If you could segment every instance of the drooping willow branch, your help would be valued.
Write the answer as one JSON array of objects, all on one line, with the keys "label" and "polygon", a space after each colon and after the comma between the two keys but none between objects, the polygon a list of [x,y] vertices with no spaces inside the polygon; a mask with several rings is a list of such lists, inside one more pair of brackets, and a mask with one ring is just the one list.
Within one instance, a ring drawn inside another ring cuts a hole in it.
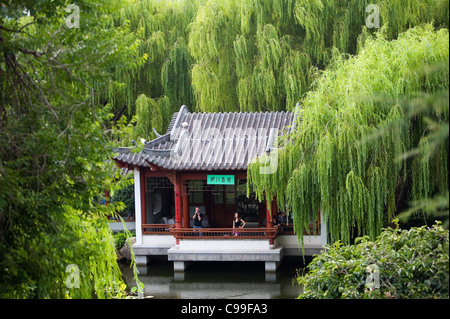
[{"label": "drooping willow branch", "polygon": [[[354,235],[368,235],[373,239],[396,213],[398,191],[405,186],[406,180],[412,176],[408,200],[428,197],[446,192],[448,185],[448,167],[448,134],[435,141],[434,152],[429,153],[428,140],[431,136],[422,134],[432,128],[428,123],[441,123],[448,126],[448,103],[442,100],[441,90],[448,87],[448,68],[441,68],[434,72],[423,72],[427,68],[448,61],[448,29],[436,31],[430,25],[412,29],[400,35],[396,41],[388,41],[382,31],[374,38],[368,38],[359,55],[346,60],[335,56],[332,68],[325,71],[302,102],[301,114],[298,118],[295,131],[279,153],[277,172],[271,175],[259,175],[259,163],[251,165],[248,172],[248,178],[259,197],[269,194],[276,195],[281,208],[291,212],[294,217],[294,226],[300,238],[310,222],[310,213],[316,221],[320,210],[323,214],[332,241],[341,240],[348,244]],[[412,100],[419,94],[427,94],[438,106],[426,112],[416,113],[414,122],[405,114],[408,110],[397,102]],[[412,161],[399,156],[408,150],[417,147],[419,151]],[[380,131],[385,131],[376,138],[366,139]]]}]

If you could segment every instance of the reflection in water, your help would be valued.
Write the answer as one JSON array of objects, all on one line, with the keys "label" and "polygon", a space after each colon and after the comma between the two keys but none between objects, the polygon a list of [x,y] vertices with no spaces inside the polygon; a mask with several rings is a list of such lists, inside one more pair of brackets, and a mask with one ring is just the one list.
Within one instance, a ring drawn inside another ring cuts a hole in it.
[{"label": "reflection in water", "polygon": [[[185,299],[264,299],[279,298],[286,299],[295,298],[301,293],[301,288],[294,279],[298,269],[305,268],[301,257],[285,257],[276,274],[266,275],[264,268],[264,263],[252,262],[195,262],[190,264],[184,273],[174,272],[172,262],[168,261],[152,261],[145,267],[139,268],[139,277],[145,286],[144,295],[156,298]],[[121,265],[123,276],[129,287],[134,285],[132,273],[128,266]]]}]

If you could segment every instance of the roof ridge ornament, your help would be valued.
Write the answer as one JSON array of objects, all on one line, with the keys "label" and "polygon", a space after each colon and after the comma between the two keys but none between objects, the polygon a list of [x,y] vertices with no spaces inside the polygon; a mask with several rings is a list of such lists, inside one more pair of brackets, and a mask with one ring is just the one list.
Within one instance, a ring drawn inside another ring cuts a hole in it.
[{"label": "roof ridge ornament", "polygon": [[182,105],[179,111],[176,119],[170,133],[170,139],[171,141],[176,140],[178,136],[181,132],[179,132],[179,128],[182,120],[186,114],[190,113],[186,105]]}]

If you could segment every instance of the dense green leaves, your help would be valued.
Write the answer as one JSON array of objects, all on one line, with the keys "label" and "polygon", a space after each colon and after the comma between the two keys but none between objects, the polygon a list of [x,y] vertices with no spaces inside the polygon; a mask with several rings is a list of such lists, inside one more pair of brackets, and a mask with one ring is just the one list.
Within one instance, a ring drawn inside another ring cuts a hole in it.
[{"label": "dense green leaves", "polygon": [[111,202],[113,203],[118,202],[122,202],[125,206],[125,207],[120,213],[120,215],[125,217],[133,215],[135,211],[134,187],[134,183],[127,186],[125,187],[117,190],[111,198]]},{"label": "dense green leaves", "polygon": [[[159,104],[165,110],[162,114],[162,132],[166,129],[172,113],[184,104],[196,111],[216,112],[293,110],[295,106],[311,88],[311,83],[319,76],[318,69],[323,70],[332,62],[333,52],[356,54],[367,37],[376,32],[377,28],[367,28],[366,20],[376,13],[381,26],[387,27],[385,33],[388,39],[396,38],[398,34],[413,26],[434,21],[436,27],[448,27],[448,1],[429,0],[425,1],[415,0],[404,3],[390,0],[364,1],[347,0],[338,2],[329,0],[306,1],[300,0],[261,0],[229,1],[207,0],[159,1],[137,0],[127,4],[117,15],[119,24],[127,24],[139,41],[136,45],[141,56],[148,57],[144,63],[136,63],[132,69],[124,69],[118,65],[114,66],[115,81],[111,82],[104,98],[110,103],[117,117],[128,107],[128,116],[137,115],[137,122],[141,121],[148,125],[153,123],[136,108],[138,97],[142,94]],[[155,137],[149,132],[137,132],[134,137]],[[371,9],[375,4],[377,11]]]},{"label": "dense green leaves", "polygon": [[410,298],[414,299],[423,298],[449,298],[449,233],[438,224],[430,228],[425,226],[406,230],[387,228],[373,242],[366,237],[358,238],[353,245],[347,246],[337,242],[327,247],[324,253],[315,257],[308,267],[308,273],[298,277],[298,281],[303,287],[303,292],[299,297],[304,299],[313,298],[334,298]]},{"label": "dense green leaves", "polygon": [[[392,218],[399,204],[405,205],[405,198],[415,199],[447,193],[448,179],[436,177],[443,173],[447,176],[448,133],[433,141],[435,152],[429,153],[426,131],[433,129],[424,121],[425,116],[438,123],[448,123],[448,102],[441,98],[442,90],[448,90],[448,67],[436,67],[448,62],[448,29],[434,31],[432,26],[413,28],[402,34],[394,41],[387,41],[384,28],[374,37],[368,38],[357,56],[345,60],[336,54],[331,65],[322,74],[296,110],[297,116],[296,130],[280,145],[284,148],[278,152],[278,169],[274,175],[259,175],[259,164],[250,165],[249,178],[259,197],[276,195],[279,205],[293,211],[295,228],[301,239],[302,230],[308,223],[311,208],[317,220],[319,210],[323,213],[332,241],[340,240],[349,244],[355,230],[360,234],[370,235],[373,240],[388,219]],[[436,102],[434,107],[414,114],[414,118],[409,117],[409,101],[424,95]],[[417,147],[418,156],[411,162],[400,155]],[[412,190],[408,189],[409,181],[412,175]]]},{"label": "dense green leaves", "polygon": [[[68,28],[65,22],[67,1],[38,1],[34,7],[27,1],[15,1],[14,5],[6,3],[6,10],[0,9],[0,234],[0,297],[29,298],[73,298],[110,297],[120,294],[122,279],[116,260],[113,240],[106,216],[115,212],[114,205],[105,206],[99,204],[105,190],[114,190],[113,181],[120,176],[108,157],[111,152],[111,140],[117,129],[107,130],[109,115],[108,106],[100,101],[100,94],[111,77],[109,70],[118,64],[125,68],[143,59],[137,54],[134,37],[130,36],[126,26],[114,27],[112,12],[120,7],[120,1],[106,0],[100,2],[78,1],[80,12],[80,28]],[[72,288],[65,284],[69,275],[65,268],[74,264],[80,272],[80,286]],[[33,8],[28,15],[26,8]]]},{"label": "dense green leaves", "polygon": [[134,36],[139,41],[137,47],[140,56],[146,57],[146,62],[137,64],[132,68],[122,68],[119,64],[114,67],[114,79],[124,85],[117,85],[113,82],[104,96],[111,104],[115,112],[124,108],[128,108],[128,115],[139,115],[135,107],[137,98],[142,94],[153,100],[166,99],[165,110],[162,119],[165,130],[169,122],[171,114],[183,104],[194,105],[191,83],[191,57],[187,50],[188,34],[188,25],[195,15],[197,8],[197,1],[161,1],[140,0],[129,2],[114,15],[118,17],[118,25],[127,24]]}]

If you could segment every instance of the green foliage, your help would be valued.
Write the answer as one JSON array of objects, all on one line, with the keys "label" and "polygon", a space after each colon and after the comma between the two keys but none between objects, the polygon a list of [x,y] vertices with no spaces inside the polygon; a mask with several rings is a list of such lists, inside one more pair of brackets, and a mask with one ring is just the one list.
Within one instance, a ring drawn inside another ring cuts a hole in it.
[{"label": "green foliage", "polygon": [[115,248],[118,249],[122,248],[124,245],[127,239],[130,238],[129,234],[126,233],[121,231],[114,234],[114,238]]},{"label": "green foliage", "polygon": [[160,132],[163,125],[163,121],[162,116],[165,107],[167,107],[166,103],[167,99],[163,99],[155,100],[147,97],[143,94],[141,94],[136,101],[136,117],[137,123],[135,128],[132,134],[135,138],[141,137],[147,140],[150,140],[156,137],[153,131],[153,127],[158,132]]},{"label": "green foliage", "polygon": [[387,228],[379,235],[375,241],[370,241],[368,237],[357,238],[355,245],[345,246],[340,241],[326,247],[326,251],[320,255],[316,256],[308,266],[308,273],[298,277],[298,281],[303,287],[303,293],[298,297],[304,299],[315,298],[324,299],[355,298],[397,298],[401,299],[436,298],[449,299],[449,232],[437,224],[432,227],[417,227],[406,230]]},{"label": "green foliage", "polygon": [[[160,127],[161,131],[167,127],[173,112],[179,109],[181,104],[194,105],[192,90],[190,70],[191,60],[186,44],[188,40],[188,26],[195,14],[197,6],[197,1],[161,1],[139,0],[125,3],[127,4],[116,13],[117,25],[128,25],[133,35],[138,41],[136,48],[140,56],[145,57],[145,61],[134,63],[134,68],[124,68],[117,64],[113,69],[114,78],[103,98],[111,103],[114,113],[125,106],[128,110],[128,116],[136,115],[146,122],[141,125],[148,124],[153,120],[139,116],[136,103],[142,95],[146,96],[151,103],[157,103],[161,112]],[[149,138],[154,133],[139,132],[140,137]],[[163,100],[163,104],[158,103]]]},{"label": "green foliage", "polygon": [[120,213],[121,216],[129,216],[134,214],[135,210],[134,188],[134,183],[123,188],[116,190],[112,197],[111,198],[111,203],[121,202],[124,203],[125,207]]},{"label": "green foliage", "polygon": [[[444,173],[447,177],[448,135],[433,142],[434,153],[429,154],[427,140],[430,136],[422,134],[433,128],[423,119],[430,118],[436,123],[448,123],[448,102],[444,104],[440,97],[442,90],[448,90],[448,68],[435,67],[448,62],[449,54],[448,46],[449,40],[447,28],[435,32],[431,25],[411,29],[399,35],[397,41],[387,41],[384,28],[374,37],[369,37],[357,56],[344,60],[338,53],[296,110],[297,116],[295,131],[279,144],[282,148],[278,153],[278,166],[275,174],[263,175],[259,173],[260,163],[251,164],[247,174],[259,198],[276,196],[280,207],[286,207],[294,214],[294,227],[300,239],[310,220],[311,207],[317,220],[320,209],[324,215],[332,242],[339,240],[349,244],[355,230],[361,235],[369,235],[373,240],[385,223],[397,213],[398,199],[403,192],[409,192],[409,180],[412,174],[412,188],[408,198],[414,199],[446,193],[449,179],[437,177]],[[440,107],[414,113],[414,120],[408,121],[408,108],[403,106],[405,102],[425,94],[438,100]],[[419,155],[412,164],[400,155],[417,146]],[[435,70],[425,73],[425,69]]]},{"label": "green foliage", "polygon": [[[279,152],[277,175],[258,175],[258,164],[250,167],[249,178],[258,197],[277,195],[279,205],[292,210],[298,235],[310,223],[309,213],[312,207],[315,219],[322,208],[333,240],[350,241],[353,228],[374,238],[378,234],[384,222],[396,212],[399,194],[418,200],[424,196],[439,198],[438,211],[448,206],[448,164],[448,103],[441,102],[448,96],[448,1],[428,0],[394,1],[388,0],[370,1],[380,7],[382,31],[364,28],[368,1],[294,0],[255,1],[218,0],[162,1],[80,0],[80,29],[65,27],[67,0],[6,1],[0,11],[0,248],[0,295],[19,297],[64,297],[65,265],[76,263],[91,282],[69,296],[110,296],[101,287],[120,287],[117,270],[113,265],[112,240],[104,224],[105,215],[114,213],[116,205],[101,206],[95,201],[105,189],[113,190],[113,180],[120,177],[107,160],[112,140],[123,145],[132,138],[154,139],[153,127],[161,134],[168,125],[172,113],[185,103],[199,111],[236,111],[295,110],[298,121],[294,135],[279,143],[285,149]],[[106,244],[105,254],[84,240]],[[437,32],[429,26],[402,32],[412,27],[433,21]],[[404,101],[415,101],[422,107],[408,107]],[[127,107],[130,123],[120,116]],[[437,209],[432,202],[418,209]],[[115,135],[120,129],[127,137]],[[85,251],[91,254],[87,265]],[[362,142],[371,135],[378,138]],[[100,270],[107,272],[103,281]]]},{"label": "green foliage", "polygon": [[308,90],[313,69],[308,55],[301,50],[301,39],[303,32],[293,17],[293,1],[234,1],[224,2],[208,1],[200,8],[192,25],[189,37],[189,48],[195,63],[192,69],[192,81],[198,109],[202,111],[234,111],[238,105],[240,111],[255,111],[292,109],[302,94]]},{"label": "green foliage", "polygon": [[191,26],[188,47],[194,59],[194,64],[192,68],[192,83],[197,103],[197,108],[201,111],[209,111],[214,112],[235,110],[237,103],[237,97],[235,88],[236,76],[234,69],[234,56],[233,43],[236,37],[238,31],[236,27],[239,19],[239,10],[235,0],[231,1],[206,1],[205,5],[200,7]]},{"label": "green foliage", "polygon": [[[448,28],[448,0],[414,0],[405,2],[390,0],[339,1],[329,0],[308,1],[304,0],[251,0],[235,1],[207,0],[161,1],[139,0],[127,4],[117,15],[117,25],[128,25],[137,39],[136,48],[145,59],[135,63],[133,68],[123,69],[119,64],[113,68],[115,82],[111,81],[104,97],[111,105],[114,112],[120,114],[120,110],[127,107],[129,117],[137,114],[136,103],[141,94],[160,103],[163,131],[167,127],[171,116],[183,103],[195,111],[216,112],[292,110],[311,88],[311,84],[332,61],[335,52],[357,54],[367,39],[379,29],[365,27],[369,13],[365,10],[369,4],[377,5],[380,15],[380,25],[386,27],[385,35],[388,40],[397,38],[398,34],[414,26],[432,22],[439,28]],[[138,129],[134,137],[148,137],[153,134]],[[151,121],[145,118],[137,121],[144,121],[143,127]]]},{"label": "green foliage", "polygon": [[[175,43],[162,67],[161,80],[165,94],[168,99],[168,105],[161,106],[163,119],[170,119],[171,115],[170,109],[173,109],[169,105],[180,106],[184,104],[193,105],[194,103],[194,99],[192,90],[191,79],[189,72],[191,65],[191,59],[186,42],[185,38],[179,36]],[[168,120],[164,124],[164,128],[168,126]]]},{"label": "green foliage", "polygon": [[[380,10],[380,25],[389,25],[387,33],[388,39],[392,39],[412,26],[434,20],[437,26],[448,26],[448,9],[444,7],[449,1],[410,1],[406,4],[398,1],[342,1],[322,0],[314,1],[276,0],[272,1],[206,1],[200,5],[190,29],[189,40],[189,50],[193,57],[192,82],[198,110],[205,111],[234,111],[238,105],[240,111],[292,110],[296,104],[310,88],[311,83],[317,75],[316,68],[323,69],[331,62],[335,48],[344,53],[355,54],[365,38],[377,29],[367,30],[361,35],[367,16],[366,7],[370,4],[377,4]],[[435,10],[436,6],[443,9],[439,13]]]},{"label": "green foliage", "polygon": [[[106,89],[111,78],[110,71],[116,64],[125,69],[141,59],[136,50],[136,40],[129,34],[127,25],[114,26],[113,12],[120,9],[122,2],[113,0],[91,1],[77,1],[80,11],[80,28],[68,28],[65,22],[67,1],[25,1],[2,2],[7,7],[0,10],[0,227],[0,298],[106,298],[119,296],[123,282],[116,261],[114,243],[107,216],[115,213],[115,206],[98,204],[106,189],[112,190],[121,176],[114,164],[108,161],[113,143],[111,138],[120,138],[117,125],[108,130],[109,106],[102,103],[99,93]],[[80,288],[68,288],[66,266],[76,265],[80,271]],[[27,15],[26,8],[32,8]]]}]

